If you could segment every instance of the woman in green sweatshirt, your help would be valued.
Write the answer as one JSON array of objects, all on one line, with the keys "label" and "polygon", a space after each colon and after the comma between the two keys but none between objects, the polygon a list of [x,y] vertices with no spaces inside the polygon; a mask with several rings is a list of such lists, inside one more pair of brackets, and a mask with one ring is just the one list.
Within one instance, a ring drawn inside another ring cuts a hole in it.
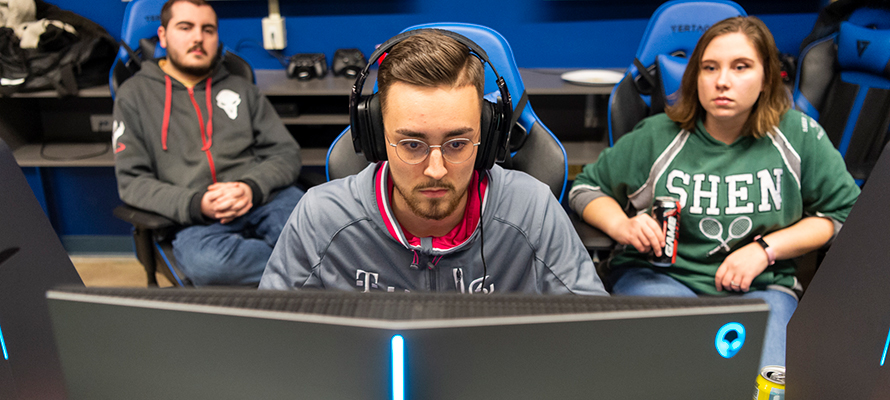
[{"label": "woman in green sweatshirt", "polygon": [[[841,227],[860,192],[822,127],[809,117],[790,108],[790,97],[781,80],[778,53],[771,33],[757,17],[735,17],[717,23],[703,34],[688,62],[677,101],[666,112],[646,119],[600,156],[595,164],[587,165],[574,182],[569,203],[578,214],[626,248],[611,261],[613,292],[617,294],[651,296],[744,296],[764,299],[771,307],[761,365],[784,365],[785,328],[796,306],[800,290],[793,258],[826,245]],[[655,197],[672,196],[682,205],[676,262],[668,267],[655,267],[647,261],[649,251],[659,256],[666,240],[661,228],[648,213]]]}]

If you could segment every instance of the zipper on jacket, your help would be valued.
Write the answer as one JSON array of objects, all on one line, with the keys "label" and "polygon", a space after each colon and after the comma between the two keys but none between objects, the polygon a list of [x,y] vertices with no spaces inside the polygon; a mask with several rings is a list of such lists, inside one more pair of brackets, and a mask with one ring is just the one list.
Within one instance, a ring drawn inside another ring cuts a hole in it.
[{"label": "zipper on jacket", "polygon": [[432,237],[425,237],[421,239],[421,248],[426,260],[425,264],[429,274],[430,290],[434,292],[438,291],[438,271],[436,266],[438,261],[435,257],[430,255],[432,248]]},{"label": "zipper on jacket", "polygon": [[428,263],[428,268],[430,279],[430,290],[436,292],[434,291],[438,291],[437,278],[437,269],[432,263]]}]

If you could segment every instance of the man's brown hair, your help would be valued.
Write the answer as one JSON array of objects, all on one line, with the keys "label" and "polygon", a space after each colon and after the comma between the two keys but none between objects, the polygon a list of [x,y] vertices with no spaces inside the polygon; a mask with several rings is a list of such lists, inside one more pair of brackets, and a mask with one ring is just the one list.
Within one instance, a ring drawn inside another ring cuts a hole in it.
[{"label": "man's brown hair", "polygon": [[697,120],[705,118],[706,114],[699,100],[698,85],[698,78],[701,72],[701,64],[704,51],[714,38],[726,34],[740,32],[747,37],[762,60],[764,76],[763,89],[741,131],[743,136],[763,137],[768,130],[778,125],[782,116],[790,108],[791,102],[787,88],[783,84],[780,71],[781,67],[778,50],[772,35],[764,23],[755,16],[729,18],[712,25],[700,38],[690,58],[682,79],[678,100],[674,105],[666,108],[665,113],[685,130],[693,130]]},{"label": "man's brown hair", "polygon": [[203,0],[169,0],[162,6],[161,15],[161,25],[166,29],[169,22],[172,18],[172,8],[173,4],[183,1],[188,2],[197,6],[207,6],[213,8],[207,1]]},{"label": "man's brown hair", "polygon": [[386,97],[389,89],[396,81],[424,87],[435,87],[446,85],[456,88],[471,85],[475,87],[481,103],[484,92],[484,67],[481,61],[471,53],[468,47],[450,37],[434,31],[424,31],[409,37],[394,46],[382,61],[378,72],[377,83],[382,111],[386,109]]}]

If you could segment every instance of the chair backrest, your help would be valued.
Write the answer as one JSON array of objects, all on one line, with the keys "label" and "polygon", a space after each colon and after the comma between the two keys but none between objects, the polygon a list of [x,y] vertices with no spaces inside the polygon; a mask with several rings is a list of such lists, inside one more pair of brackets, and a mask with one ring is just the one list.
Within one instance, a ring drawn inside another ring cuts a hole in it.
[{"label": "chair backrest", "polygon": [[610,96],[608,113],[610,146],[622,135],[631,131],[638,122],[647,117],[662,112],[665,105],[672,103],[672,95],[678,91],[688,58],[693,51],[701,35],[713,24],[727,18],[748,15],[737,3],[726,0],[673,0],[665,3],[658,8],[650,19],[640,44],[635,55],[635,59],[618,85],[614,87]]},{"label": "chair backrest", "polygon": [[819,122],[832,142],[844,157],[848,170],[860,185],[864,183],[890,136],[890,40],[890,10],[860,9],[851,14],[847,21],[841,22],[836,31],[807,45],[801,52],[794,89],[794,102],[796,108],[806,113]]},{"label": "chair backrest", "polygon": [[[158,45],[157,31],[161,24],[161,9],[166,0],[133,0],[126,6],[122,27],[120,48],[109,73],[109,82],[112,98],[121,83],[139,70],[141,61],[166,57],[166,50]],[[220,43],[221,61],[230,73],[241,76],[255,84],[255,77],[252,67],[243,59],[224,46]]]},{"label": "chair backrest", "polygon": [[[539,119],[528,102],[528,97],[510,47],[505,38],[490,28],[478,25],[459,23],[432,23],[409,27],[403,31],[425,28],[442,29],[455,32],[469,38],[485,50],[490,61],[505,81],[513,102],[515,123],[511,131],[510,144],[511,157],[501,166],[525,172],[550,186],[554,195],[561,201],[564,193],[568,174],[568,166],[565,151],[558,139]],[[364,156],[354,153],[350,131],[348,127],[337,137],[329,148],[326,164],[327,176],[329,180],[340,178],[356,173],[368,165]],[[494,76],[490,69],[486,68],[486,93],[497,93]]]}]

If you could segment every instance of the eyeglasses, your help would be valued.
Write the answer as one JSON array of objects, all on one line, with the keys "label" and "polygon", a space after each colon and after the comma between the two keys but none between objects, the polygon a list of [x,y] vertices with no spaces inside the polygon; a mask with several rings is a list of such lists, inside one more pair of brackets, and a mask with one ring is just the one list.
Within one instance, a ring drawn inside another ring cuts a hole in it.
[{"label": "eyeglasses", "polygon": [[466,161],[472,156],[474,147],[479,146],[482,142],[472,143],[470,139],[464,138],[457,138],[445,142],[441,145],[430,145],[422,140],[414,139],[402,139],[397,144],[389,142],[389,145],[396,148],[396,153],[403,162],[410,164],[418,164],[427,159],[431,148],[439,148],[444,159],[451,164],[458,164]]}]

